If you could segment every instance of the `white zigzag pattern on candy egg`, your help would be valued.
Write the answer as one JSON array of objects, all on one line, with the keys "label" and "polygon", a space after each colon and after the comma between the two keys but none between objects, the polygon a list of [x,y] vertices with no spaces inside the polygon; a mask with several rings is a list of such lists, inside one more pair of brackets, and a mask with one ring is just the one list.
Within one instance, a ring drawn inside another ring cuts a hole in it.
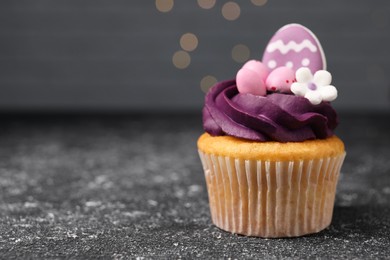
[{"label": "white zigzag pattern on candy egg", "polygon": [[269,44],[267,48],[267,52],[275,52],[273,51],[278,50],[283,54],[285,54],[291,50],[295,51],[296,52],[300,52],[302,49],[307,48],[312,52],[316,52],[317,51],[317,47],[310,41],[306,39],[299,44],[294,41],[291,41],[286,44],[281,40],[278,40]]}]

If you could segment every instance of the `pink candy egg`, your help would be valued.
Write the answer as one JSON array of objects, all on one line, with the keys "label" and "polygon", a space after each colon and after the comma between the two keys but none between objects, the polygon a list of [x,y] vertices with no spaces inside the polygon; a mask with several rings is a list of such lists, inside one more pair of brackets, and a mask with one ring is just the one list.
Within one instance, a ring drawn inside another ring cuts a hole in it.
[{"label": "pink candy egg", "polygon": [[236,80],[237,88],[240,93],[249,93],[255,95],[266,96],[266,90],[265,81],[269,73],[269,69],[263,64],[259,61],[251,60],[244,64],[244,65],[238,72],[236,76]]},{"label": "pink candy egg", "polygon": [[270,70],[269,70],[267,66],[264,65],[261,61],[255,60],[250,60],[244,64],[242,68],[244,68],[252,70],[256,72],[261,78],[265,80],[268,75]]},{"label": "pink candy egg", "polygon": [[249,69],[241,68],[238,72],[236,76],[236,80],[237,88],[240,93],[249,93],[254,95],[265,96],[266,94],[266,87],[263,79],[259,77],[259,75],[255,72]]},{"label": "pink candy egg", "polygon": [[266,80],[266,89],[269,91],[274,92],[287,93],[291,93],[291,90],[290,90],[292,83],[296,81],[295,78],[295,74],[292,68],[286,67],[282,66],[284,67],[279,67],[272,71],[269,75]]}]

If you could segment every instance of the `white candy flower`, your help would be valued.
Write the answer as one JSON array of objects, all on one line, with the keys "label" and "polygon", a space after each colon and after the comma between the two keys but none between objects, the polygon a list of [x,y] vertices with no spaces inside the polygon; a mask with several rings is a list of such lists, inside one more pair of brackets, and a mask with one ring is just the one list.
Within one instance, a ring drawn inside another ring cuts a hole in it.
[{"label": "white candy flower", "polygon": [[314,105],[320,104],[323,101],[334,101],[337,97],[337,89],[331,85],[332,76],[328,71],[322,70],[317,71],[313,76],[309,68],[305,67],[301,67],[296,72],[296,82],[291,85],[291,90],[295,95],[304,97],[310,101]]}]

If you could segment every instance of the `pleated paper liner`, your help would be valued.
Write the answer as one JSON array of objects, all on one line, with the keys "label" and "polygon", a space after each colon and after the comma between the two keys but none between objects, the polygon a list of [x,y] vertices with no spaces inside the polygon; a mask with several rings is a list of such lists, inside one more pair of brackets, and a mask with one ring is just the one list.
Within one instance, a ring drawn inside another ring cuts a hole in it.
[{"label": "pleated paper liner", "polygon": [[345,157],[345,153],[335,157],[328,157],[320,159],[291,161],[276,161],[246,160],[208,154],[199,151],[205,174],[209,198],[212,220],[215,225],[224,230],[249,236],[270,237],[294,237],[319,232],[331,224],[336,188],[341,166]]}]

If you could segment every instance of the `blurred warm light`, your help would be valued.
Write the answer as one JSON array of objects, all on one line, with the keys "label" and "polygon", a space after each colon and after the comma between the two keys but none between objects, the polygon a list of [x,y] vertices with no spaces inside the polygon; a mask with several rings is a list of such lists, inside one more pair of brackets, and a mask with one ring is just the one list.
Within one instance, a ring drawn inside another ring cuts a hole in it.
[{"label": "blurred warm light", "polygon": [[195,34],[190,33],[187,33],[183,34],[180,40],[180,44],[183,50],[190,51],[192,51],[196,49],[198,45],[198,39]]},{"label": "blurred warm light", "polygon": [[222,8],[222,14],[224,18],[230,21],[233,21],[239,18],[241,10],[240,11],[240,7],[237,3],[233,2],[228,2],[224,4]]},{"label": "blurred warm light", "polygon": [[172,58],[172,61],[175,67],[180,69],[184,69],[188,67],[191,61],[191,59],[190,55],[186,52],[181,50],[182,51],[179,51],[175,52]]},{"label": "blurred warm light", "polygon": [[262,6],[266,4],[267,2],[267,0],[251,0],[252,3],[257,6]]},{"label": "blurred warm light", "polygon": [[167,12],[171,11],[174,5],[174,1],[172,0],[156,0],[155,3],[157,10],[159,10],[161,12]]},{"label": "blurred warm light", "polygon": [[214,6],[216,2],[216,0],[197,0],[199,6],[204,9],[211,9],[213,6],[214,8]]},{"label": "blurred warm light", "polygon": [[234,46],[232,50],[232,59],[237,62],[240,63],[242,63],[248,60],[250,56],[250,51],[248,47],[246,45],[242,44],[237,44],[239,45]]},{"label": "blurred warm light", "polygon": [[204,77],[203,77],[200,83],[201,89],[202,91],[206,93],[213,85],[217,83],[217,79],[214,76],[208,75]]}]

